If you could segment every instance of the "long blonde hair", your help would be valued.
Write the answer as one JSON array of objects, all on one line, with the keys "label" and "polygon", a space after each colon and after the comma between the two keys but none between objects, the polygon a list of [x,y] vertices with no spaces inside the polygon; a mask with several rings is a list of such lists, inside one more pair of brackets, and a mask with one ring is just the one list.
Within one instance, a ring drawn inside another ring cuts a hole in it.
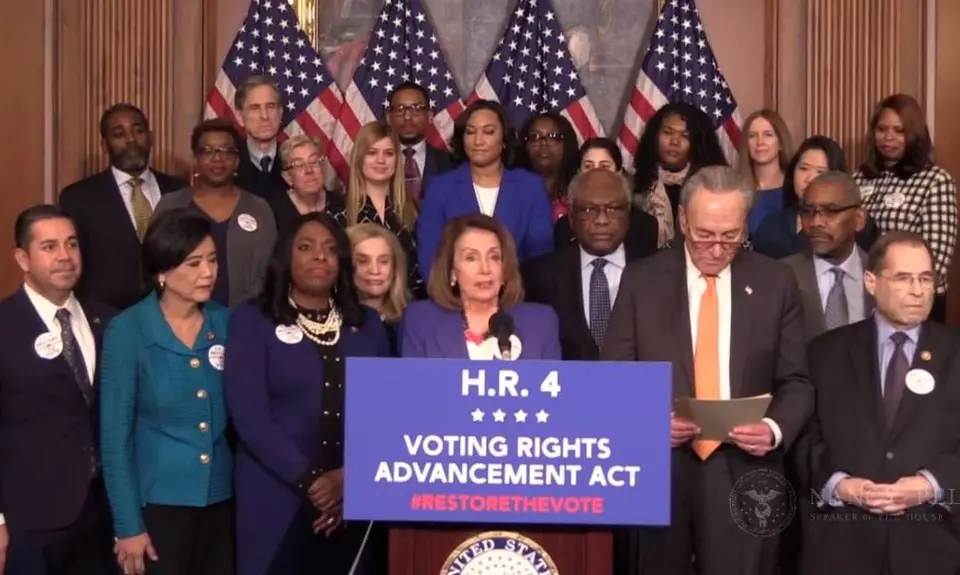
[{"label": "long blonde hair", "polygon": [[[379,238],[384,240],[387,244],[391,253],[392,271],[388,289],[381,307],[380,312],[384,320],[390,323],[399,321],[404,310],[411,298],[407,288],[407,266],[406,255],[396,235],[386,228],[376,223],[368,222],[349,226],[346,231],[354,251],[362,241]],[[356,270],[356,262],[353,266]]]},{"label": "long blonde hair", "polygon": [[346,212],[348,225],[356,223],[358,215],[366,200],[365,186],[367,181],[363,175],[363,165],[366,154],[377,142],[386,138],[390,138],[396,152],[396,166],[389,192],[394,212],[399,218],[402,226],[413,231],[418,214],[418,207],[415,200],[406,198],[401,148],[399,140],[386,125],[378,122],[370,122],[363,126],[357,134],[350,158],[350,173],[346,196]]}]

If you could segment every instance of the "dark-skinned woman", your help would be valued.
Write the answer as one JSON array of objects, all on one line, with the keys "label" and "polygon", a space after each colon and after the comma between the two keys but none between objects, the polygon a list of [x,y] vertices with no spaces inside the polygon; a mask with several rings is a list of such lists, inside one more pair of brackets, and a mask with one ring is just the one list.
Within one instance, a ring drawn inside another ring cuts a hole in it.
[{"label": "dark-skinned woman", "polygon": [[579,170],[580,156],[576,132],[568,120],[557,112],[546,112],[531,117],[523,125],[519,134],[521,145],[517,159],[517,166],[537,174],[543,179],[553,210],[554,222],[568,215],[567,186]]},{"label": "dark-skinned woman", "polygon": [[353,281],[350,244],[344,231],[331,216],[319,212],[303,215],[282,232],[271,257],[264,290],[259,300],[236,308],[229,329],[230,350],[223,375],[227,405],[239,438],[236,461],[238,575],[282,575],[305,573],[346,575],[357,558],[363,563],[382,557],[385,551],[363,544],[371,524],[342,521],[345,357],[389,357],[391,352],[386,332],[377,312],[360,305]]},{"label": "dark-skinned woman", "polygon": [[257,296],[261,289],[268,259],[276,237],[276,222],[273,212],[265,200],[238,187],[235,182],[240,150],[245,149],[241,137],[230,122],[220,119],[204,121],[195,128],[191,137],[191,145],[195,158],[194,182],[192,187],[164,195],[154,211],[153,218],[170,209],[188,207],[211,221],[214,240],[221,268],[211,298],[222,305],[234,307]]}]

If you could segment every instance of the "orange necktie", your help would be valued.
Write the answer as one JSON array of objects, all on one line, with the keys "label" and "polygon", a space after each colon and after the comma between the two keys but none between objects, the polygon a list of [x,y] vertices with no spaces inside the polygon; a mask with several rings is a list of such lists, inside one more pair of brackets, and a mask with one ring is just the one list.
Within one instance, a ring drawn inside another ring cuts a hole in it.
[{"label": "orange necktie", "polygon": [[[716,277],[705,277],[707,287],[701,298],[698,315],[697,329],[694,359],[694,378],[696,399],[720,400],[719,333],[719,309],[716,288]],[[702,460],[706,459],[720,446],[721,442],[713,440],[695,440],[693,447]]]}]

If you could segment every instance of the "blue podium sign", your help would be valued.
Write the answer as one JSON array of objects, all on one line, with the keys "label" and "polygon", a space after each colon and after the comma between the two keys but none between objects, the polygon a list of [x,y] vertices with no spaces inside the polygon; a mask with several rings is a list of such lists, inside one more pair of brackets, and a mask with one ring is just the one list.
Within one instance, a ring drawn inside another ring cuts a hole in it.
[{"label": "blue podium sign", "polygon": [[349,359],[346,368],[344,517],[349,520],[547,524],[668,525],[670,513],[670,454],[671,366],[666,363],[623,363],[528,361],[507,362],[434,359]]}]

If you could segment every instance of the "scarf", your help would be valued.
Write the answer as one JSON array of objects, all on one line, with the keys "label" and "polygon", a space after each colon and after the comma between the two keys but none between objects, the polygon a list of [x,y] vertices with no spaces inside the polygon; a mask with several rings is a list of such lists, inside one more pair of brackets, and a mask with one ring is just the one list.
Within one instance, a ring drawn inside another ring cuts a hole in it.
[{"label": "scarf", "polygon": [[689,164],[680,171],[672,172],[658,166],[658,174],[657,179],[648,195],[646,211],[655,217],[658,223],[658,248],[662,248],[668,245],[675,235],[675,217],[666,189],[666,185],[682,185],[686,178],[689,171]]}]

